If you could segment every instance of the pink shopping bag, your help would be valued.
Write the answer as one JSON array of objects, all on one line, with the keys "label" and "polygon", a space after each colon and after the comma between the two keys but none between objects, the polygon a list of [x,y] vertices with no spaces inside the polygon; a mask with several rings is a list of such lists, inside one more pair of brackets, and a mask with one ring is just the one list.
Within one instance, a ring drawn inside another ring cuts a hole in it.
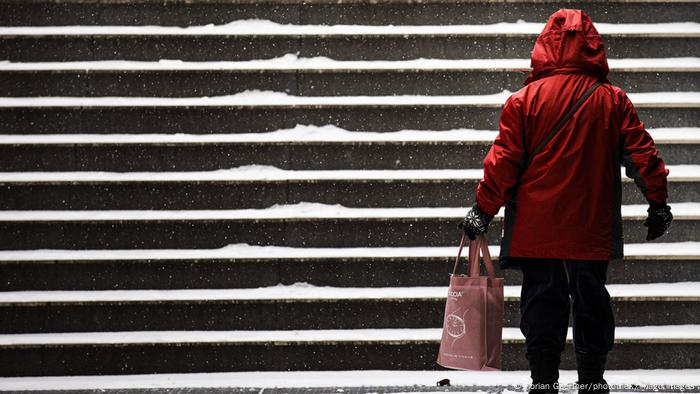
[{"label": "pink shopping bag", "polygon": [[[501,369],[501,348],[503,315],[504,311],[503,278],[496,278],[485,237],[481,235],[475,240],[469,242],[469,274],[456,274],[459,261],[466,237],[462,235],[459,250],[450,279],[444,317],[443,329],[437,361],[439,365],[452,369],[489,371]],[[488,276],[480,276],[479,252],[481,251]]]}]

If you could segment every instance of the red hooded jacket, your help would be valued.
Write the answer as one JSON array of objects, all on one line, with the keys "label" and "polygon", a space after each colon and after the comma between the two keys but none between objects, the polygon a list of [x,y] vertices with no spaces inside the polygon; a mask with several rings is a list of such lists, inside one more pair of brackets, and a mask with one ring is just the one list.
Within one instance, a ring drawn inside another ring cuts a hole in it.
[{"label": "red hooded jacket", "polygon": [[[484,160],[484,175],[477,188],[476,201],[480,209],[494,216],[505,203],[506,208],[501,247],[501,261],[514,257],[608,260],[621,258],[623,254],[621,210],[621,163],[626,167],[626,174],[635,180],[647,200],[665,203],[667,199],[667,170],[654,144],[625,92],[607,81],[608,66],[603,43],[589,16],[581,10],[561,9],[553,14],[538,37],[531,56],[531,70],[524,87],[510,96],[505,103],[500,118],[499,133]],[[597,81],[603,82],[542,150],[530,158],[531,162],[518,180],[524,152],[531,152],[579,97]]]}]

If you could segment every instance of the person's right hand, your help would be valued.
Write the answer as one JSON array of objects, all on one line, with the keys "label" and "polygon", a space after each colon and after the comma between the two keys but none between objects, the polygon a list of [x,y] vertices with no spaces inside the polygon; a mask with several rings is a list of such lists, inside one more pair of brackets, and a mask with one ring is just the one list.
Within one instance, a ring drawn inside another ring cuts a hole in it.
[{"label": "person's right hand", "polygon": [[493,218],[493,216],[487,214],[480,209],[476,203],[475,203],[472,208],[458,225],[458,226],[467,236],[471,240],[475,240],[477,236],[487,232],[489,224]]},{"label": "person's right hand", "polygon": [[671,208],[667,204],[650,201],[650,205],[647,211],[648,213],[648,217],[643,224],[644,226],[648,227],[648,232],[646,240],[653,240],[658,238],[666,232],[672,223],[673,217],[671,213]]}]

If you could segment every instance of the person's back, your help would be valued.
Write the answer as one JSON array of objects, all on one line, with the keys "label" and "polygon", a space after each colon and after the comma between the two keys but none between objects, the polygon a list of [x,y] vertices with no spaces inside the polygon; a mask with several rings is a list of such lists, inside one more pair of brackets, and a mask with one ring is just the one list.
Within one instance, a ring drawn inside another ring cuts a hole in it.
[{"label": "person's back", "polygon": [[[629,174],[638,182],[648,200],[661,204],[666,202],[666,169],[626,93],[607,80],[608,67],[603,43],[588,16],[580,10],[560,10],[552,16],[538,38],[532,54],[532,71],[523,88],[508,98],[501,115],[499,135],[484,162],[484,178],[477,189],[476,203],[487,215],[495,215],[503,204],[509,201],[501,256],[608,260],[623,257],[620,209],[620,163],[625,164]],[[515,182],[524,159],[539,144],[579,97],[597,81],[603,82],[550,141],[545,144],[540,152],[534,155],[519,181]]]},{"label": "person's back", "polygon": [[484,176],[477,188],[475,203],[459,226],[472,239],[485,232],[501,206],[506,205],[500,260],[501,267],[519,266],[523,273],[520,304],[520,327],[525,337],[525,349],[534,385],[530,393],[555,393],[560,356],[565,347],[569,313],[573,309],[573,338],[580,384],[586,384],[579,393],[609,393],[603,376],[607,353],[612,349],[614,340],[614,319],[609,295],[605,287],[608,261],[623,256],[621,208],[621,163],[639,187],[650,205],[645,225],[649,227],[647,240],[658,238],[668,229],[673,217],[667,204],[666,168],[626,93],[607,80],[608,67],[603,43],[587,14],[579,10],[562,9],[553,14],[538,38],[532,53],[532,70],[523,87],[507,99],[501,114],[498,135],[484,161]]}]

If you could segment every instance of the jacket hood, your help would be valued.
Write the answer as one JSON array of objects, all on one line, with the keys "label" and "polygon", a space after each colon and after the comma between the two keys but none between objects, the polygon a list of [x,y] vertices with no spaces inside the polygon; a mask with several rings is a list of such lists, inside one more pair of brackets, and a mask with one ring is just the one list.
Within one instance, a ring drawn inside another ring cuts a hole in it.
[{"label": "jacket hood", "polygon": [[550,16],[544,28],[538,37],[531,54],[531,71],[524,85],[539,79],[556,74],[583,73],[595,76],[604,82],[609,83],[607,76],[609,70],[603,42],[591,19],[584,11],[576,9],[560,9]]}]

